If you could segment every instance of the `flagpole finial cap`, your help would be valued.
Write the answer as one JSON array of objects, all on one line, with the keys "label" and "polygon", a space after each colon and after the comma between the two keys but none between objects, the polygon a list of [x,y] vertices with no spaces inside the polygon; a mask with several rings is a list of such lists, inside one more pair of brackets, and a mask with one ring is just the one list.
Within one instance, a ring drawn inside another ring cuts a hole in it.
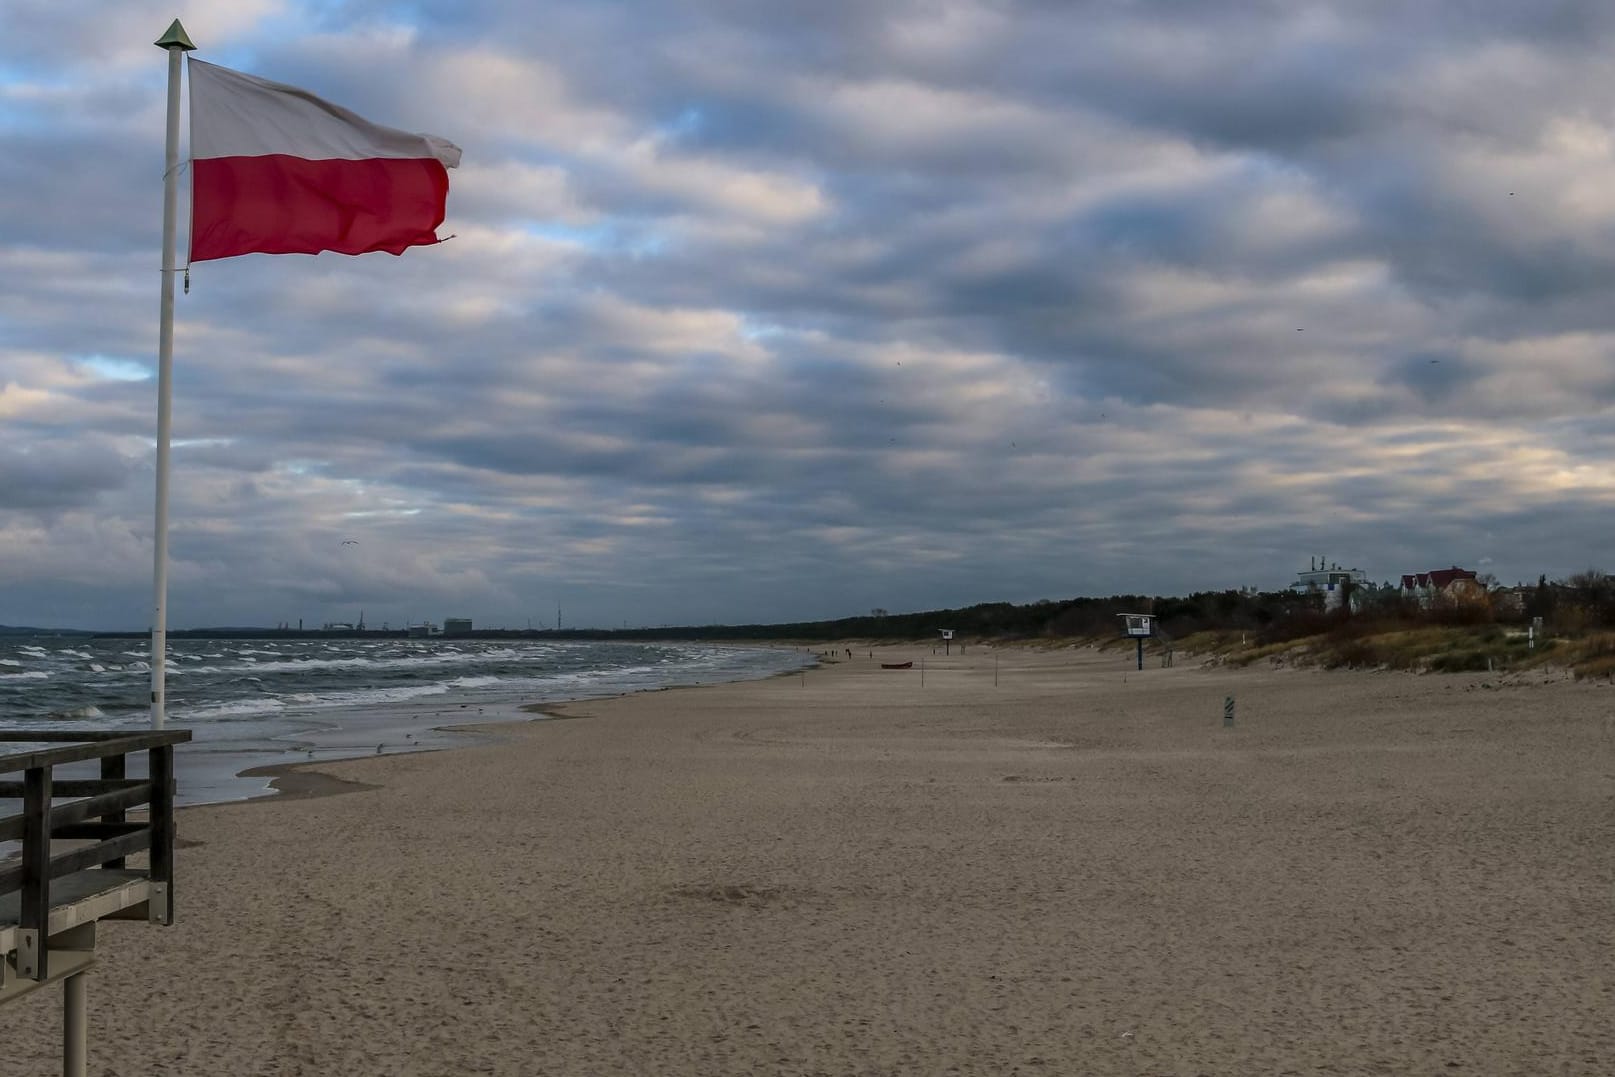
[{"label": "flagpole finial cap", "polygon": [[167,49],[176,46],[185,51],[194,51],[196,47],[189,38],[179,19],[176,18],[164,34],[154,44],[158,47]]}]

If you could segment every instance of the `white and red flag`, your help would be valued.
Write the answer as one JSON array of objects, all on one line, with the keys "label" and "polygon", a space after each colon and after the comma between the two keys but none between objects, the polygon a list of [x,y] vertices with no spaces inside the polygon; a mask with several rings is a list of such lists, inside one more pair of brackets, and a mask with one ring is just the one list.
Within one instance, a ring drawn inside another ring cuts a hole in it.
[{"label": "white and red flag", "polygon": [[192,179],[191,262],[218,259],[249,253],[364,253],[381,250],[397,255],[408,247],[439,242],[435,231],[445,217],[449,168],[458,167],[462,151],[445,139],[381,126],[297,88],[200,61],[189,58]]}]

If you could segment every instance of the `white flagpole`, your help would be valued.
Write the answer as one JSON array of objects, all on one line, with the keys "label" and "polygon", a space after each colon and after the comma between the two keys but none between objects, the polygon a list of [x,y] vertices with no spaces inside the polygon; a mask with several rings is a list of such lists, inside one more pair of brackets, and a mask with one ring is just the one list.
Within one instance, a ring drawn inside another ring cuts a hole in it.
[{"label": "white flagpole", "polygon": [[158,372],[158,420],[156,458],[151,683],[151,725],[154,730],[164,727],[168,534],[168,484],[170,463],[171,379],[176,252],[181,70],[183,53],[195,49],[177,18],[155,44],[168,52],[167,113],[163,214],[163,245],[161,283]]}]

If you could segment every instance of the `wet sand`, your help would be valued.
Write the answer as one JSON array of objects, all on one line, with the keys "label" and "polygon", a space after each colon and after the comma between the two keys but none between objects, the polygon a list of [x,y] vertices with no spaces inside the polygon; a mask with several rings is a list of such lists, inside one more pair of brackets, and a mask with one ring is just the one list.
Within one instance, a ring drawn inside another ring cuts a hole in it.
[{"label": "wet sand", "polygon": [[[120,1074],[1599,1074],[1615,1069],[1615,689],[1556,680],[1178,667],[1135,672],[1128,653],[971,649],[963,656],[896,647],[790,677],[565,705],[570,721],[501,726],[495,744],[295,768],[375,788],[183,811],[175,928],[107,924],[91,981],[91,1073]],[[59,996],[48,991],[5,1008],[5,1073],[56,1072]],[[1236,726],[1223,728],[1225,696],[1236,696]],[[878,668],[911,657],[914,670]]]}]

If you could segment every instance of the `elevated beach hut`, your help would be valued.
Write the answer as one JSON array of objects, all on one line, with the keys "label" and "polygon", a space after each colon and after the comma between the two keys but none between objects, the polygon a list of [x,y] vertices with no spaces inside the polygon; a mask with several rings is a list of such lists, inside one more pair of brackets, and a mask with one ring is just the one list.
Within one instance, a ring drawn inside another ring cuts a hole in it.
[{"label": "elevated beach hut", "polygon": [[[63,984],[63,1075],[86,1077],[88,1052],[87,973],[96,961],[97,925],[106,920],[138,920],[166,926],[174,923],[174,745],[191,740],[189,729],[145,732],[34,729],[0,732],[0,801],[18,800],[22,811],[0,815],[0,850],[9,842],[20,846],[16,858],[0,860],[0,1006],[52,984]],[[70,774],[86,765],[99,768],[99,778],[57,777],[56,769],[65,766]],[[144,776],[131,773],[130,756],[146,755]],[[142,865],[127,862],[134,854],[144,854]]]}]

